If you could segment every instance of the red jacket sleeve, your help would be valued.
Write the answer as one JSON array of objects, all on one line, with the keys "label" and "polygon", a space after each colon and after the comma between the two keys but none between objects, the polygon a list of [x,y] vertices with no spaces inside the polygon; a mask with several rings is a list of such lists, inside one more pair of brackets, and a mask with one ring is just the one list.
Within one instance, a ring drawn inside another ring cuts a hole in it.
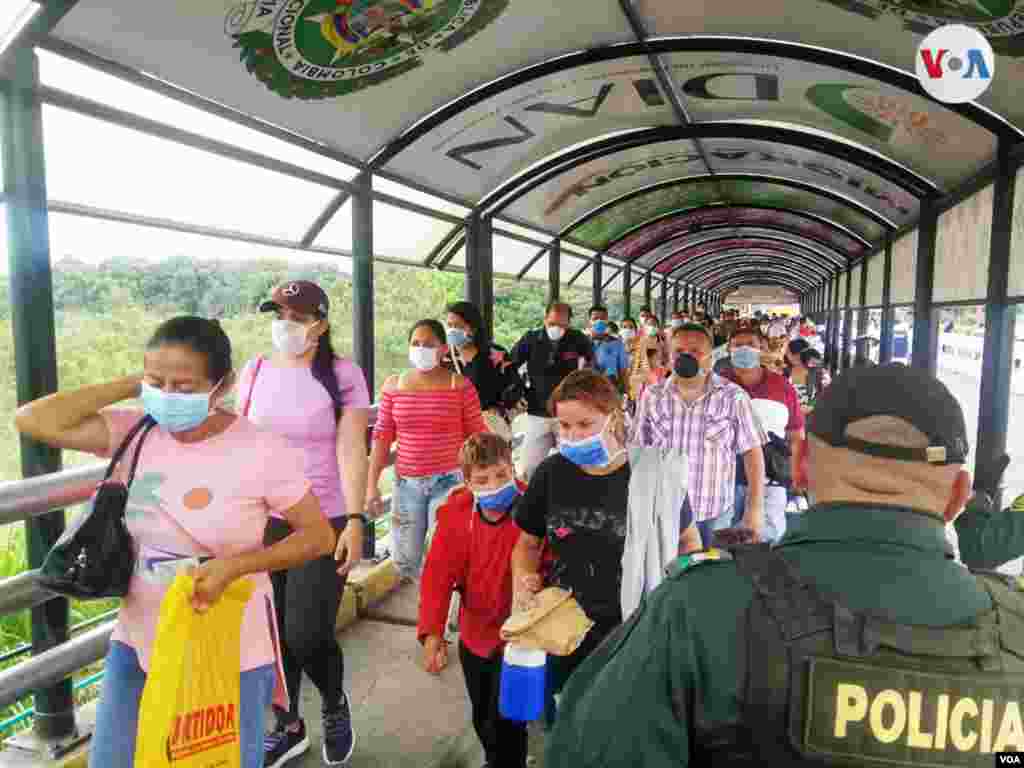
[{"label": "red jacket sleeve", "polygon": [[460,578],[467,570],[469,527],[466,518],[467,508],[471,511],[473,495],[465,489],[460,488],[453,491],[437,511],[437,526],[426,559],[421,579],[421,589],[417,637],[421,644],[428,635],[443,636],[452,594]]}]

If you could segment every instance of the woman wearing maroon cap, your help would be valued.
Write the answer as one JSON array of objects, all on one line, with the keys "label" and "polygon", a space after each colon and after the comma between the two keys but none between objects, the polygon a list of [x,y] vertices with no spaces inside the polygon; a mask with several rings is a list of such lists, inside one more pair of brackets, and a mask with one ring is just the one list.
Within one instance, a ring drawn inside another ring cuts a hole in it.
[{"label": "woman wearing maroon cap", "polygon": [[[244,415],[257,424],[285,438],[304,452],[306,476],[338,535],[335,553],[299,567],[271,574],[285,676],[291,700],[289,710],[275,708],[277,726],[265,739],[265,768],[278,768],[309,749],[305,725],[298,712],[299,689],[304,671],[321,692],[324,730],[323,757],[326,765],[343,765],[353,753],[354,739],[348,700],[343,689],[344,658],[335,638],[336,617],[347,574],[362,553],[365,518],[363,511],[368,463],[365,448],[370,400],[363,371],[351,361],[336,355],[330,343],[329,299],[320,287],[309,281],[293,281],[277,287],[260,309],[275,314],[270,326],[274,353],[268,358],[258,357],[245,366],[239,380],[240,403]],[[290,536],[291,528],[284,520],[270,519],[264,539],[270,544]]]}]

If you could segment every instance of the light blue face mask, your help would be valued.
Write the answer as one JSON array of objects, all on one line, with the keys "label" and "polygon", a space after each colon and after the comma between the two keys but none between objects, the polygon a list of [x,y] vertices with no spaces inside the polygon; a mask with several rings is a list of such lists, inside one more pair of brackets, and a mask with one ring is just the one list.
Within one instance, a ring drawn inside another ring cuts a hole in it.
[{"label": "light blue face mask", "polygon": [[519,490],[514,480],[510,480],[504,485],[495,490],[482,492],[474,492],[474,495],[481,508],[491,511],[504,511],[508,509],[519,495]]},{"label": "light blue face mask", "polygon": [[465,330],[453,327],[448,327],[446,334],[448,344],[457,347],[465,346],[471,339]]},{"label": "light blue face mask", "polygon": [[608,325],[606,321],[602,320],[597,320],[592,323],[592,329],[595,334],[602,335],[606,334],[608,329]]},{"label": "light blue face mask", "polygon": [[620,451],[612,455],[603,434],[611,420],[611,414],[608,419],[599,432],[589,437],[579,441],[559,440],[559,452],[565,458],[578,466],[607,467],[624,451]]},{"label": "light blue face mask", "polygon": [[208,418],[211,409],[210,404],[211,393],[219,387],[219,382],[210,392],[198,393],[169,393],[143,382],[141,386],[141,395],[145,412],[155,420],[157,424],[172,433],[183,432],[196,428]]},{"label": "light blue face mask", "polygon": [[740,369],[752,369],[760,366],[760,351],[755,347],[744,346],[733,350],[731,354],[731,361],[734,367]]}]

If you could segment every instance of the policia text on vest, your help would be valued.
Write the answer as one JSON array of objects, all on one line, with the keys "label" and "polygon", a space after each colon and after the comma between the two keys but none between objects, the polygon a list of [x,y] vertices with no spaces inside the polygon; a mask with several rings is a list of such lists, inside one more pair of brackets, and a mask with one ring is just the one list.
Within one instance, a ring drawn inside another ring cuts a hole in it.
[{"label": "policia text on vest", "polygon": [[1009,684],[989,684],[973,676],[922,673],[825,658],[811,658],[808,678],[810,710],[804,724],[804,744],[807,752],[835,758],[853,758],[871,763],[931,766],[966,766],[1021,763],[1012,758],[1005,761],[989,757],[994,754],[1024,751],[1024,726],[1020,709],[1024,678]]}]

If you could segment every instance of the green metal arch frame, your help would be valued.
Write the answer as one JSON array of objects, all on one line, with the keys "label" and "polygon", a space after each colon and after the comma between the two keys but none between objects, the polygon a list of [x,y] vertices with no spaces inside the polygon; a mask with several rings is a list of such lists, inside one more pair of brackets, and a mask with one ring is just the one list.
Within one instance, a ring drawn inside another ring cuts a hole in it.
[{"label": "green metal arch frame", "polygon": [[[832,266],[836,272],[848,268],[849,262],[839,254],[829,249],[824,253],[819,250],[820,246],[816,241],[807,242],[773,230],[765,231],[761,228],[749,227],[747,231],[735,232],[736,227],[727,227],[702,229],[700,234],[705,236],[698,239],[679,244],[651,265],[638,265],[635,261],[630,263],[636,268],[657,270],[659,265],[685,251],[716,242],[730,240],[748,240],[787,245]],[[693,237],[694,233],[687,233],[679,237],[680,240]],[[674,240],[667,240],[661,245],[667,245]]]},{"label": "green metal arch frame", "polygon": [[699,284],[706,275],[722,269],[762,266],[766,264],[780,268],[798,278],[819,279],[833,279],[826,270],[819,268],[810,268],[805,260],[801,259],[786,251],[767,248],[743,249],[725,249],[691,264],[682,265],[671,273],[669,279],[674,279],[692,284]]}]

